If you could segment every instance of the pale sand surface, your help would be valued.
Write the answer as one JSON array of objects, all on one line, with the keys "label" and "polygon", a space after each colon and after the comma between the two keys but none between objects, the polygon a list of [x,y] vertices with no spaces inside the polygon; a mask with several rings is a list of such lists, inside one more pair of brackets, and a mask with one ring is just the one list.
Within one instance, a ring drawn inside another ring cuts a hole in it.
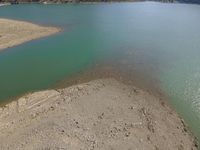
[{"label": "pale sand surface", "polygon": [[0,3],[0,7],[3,6],[10,5],[10,3]]},{"label": "pale sand surface", "polygon": [[144,91],[134,87],[126,85],[113,79],[100,79],[93,81],[73,86],[64,89],[54,90],[48,90],[29,94],[0,108],[0,149],[5,150],[33,150],[88,150],[96,149],[109,150],[193,150],[197,149],[197,144],[184,123],[184,122],[175,111],[166,104],[166,102]]},{"label": "pale sand surface", "polygon": [[56,33],[60,31],[60,29],[53,27],[46,27],[40,26],[35,24],[22,21],[18,21],[6,19],[1,19],[0,17],[0,51],[6,48],[12,47],[23,43],[28,41],[43,37],[48,36],[52,34]]}]

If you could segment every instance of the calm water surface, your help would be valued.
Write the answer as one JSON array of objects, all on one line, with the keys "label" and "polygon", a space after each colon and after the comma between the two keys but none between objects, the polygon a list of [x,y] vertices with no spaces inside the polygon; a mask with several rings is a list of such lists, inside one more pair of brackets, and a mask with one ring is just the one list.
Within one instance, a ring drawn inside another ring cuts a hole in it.
[{"label": "calm water surface", "polygon": [[[186,120],[196,135],[200,138],[200,6],[196,5],[174,4],[167,4],[148,2],[142,3],[124,3],[102,4],[81,4],[59,5],[41,5],[35,4],[10,6],[0,7],[0,17],[30,21],[36,23],[61,27],[64,31],[53,36],[29,42],[7,50],[0,53],[0,100],[2,102],[12,97],[21,95],[27,92],[48,88],[67,77],[71,77],[89,68],[94,68],[94,64],[102,64],[107,67],[113,66],[123,72],[126,72],[130,77],[141,82],[145,81],[151,83],[152,87],[157,83],[162,90],[166,95],[170,97],[170,101]],[[133,76],[140,73],[142,76]]]}]

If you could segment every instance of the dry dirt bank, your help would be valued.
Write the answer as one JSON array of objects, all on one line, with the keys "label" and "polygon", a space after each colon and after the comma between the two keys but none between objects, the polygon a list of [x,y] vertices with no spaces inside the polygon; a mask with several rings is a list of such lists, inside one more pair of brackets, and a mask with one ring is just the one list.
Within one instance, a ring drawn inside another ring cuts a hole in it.
[{"label": "dry dirt bank", "polygon": [[107,150],[127,150],[193,150],[197,149],[197,144],[185,125],[178,115],[163,101],[137,88],[123,84],[113,79],[101,79],[63,89],[42,91],[27,95],[15,101],[0,109],[0,149],[5,150],[15,150],[13,149],[28,150],[34,149],[41,150],[58,150],[62,149],[73,150],[98,149]]},{"label": "dry dirt bank", "polygon": [[23,43],[31,40],[43,37],[48,36],[52,34],[56,33],[60,31],[60,29],[53,27],[45,27],[30,23],[22,21],[18,21],[6,19],[0,19],[0,51],[6,48],[12,47]]}]

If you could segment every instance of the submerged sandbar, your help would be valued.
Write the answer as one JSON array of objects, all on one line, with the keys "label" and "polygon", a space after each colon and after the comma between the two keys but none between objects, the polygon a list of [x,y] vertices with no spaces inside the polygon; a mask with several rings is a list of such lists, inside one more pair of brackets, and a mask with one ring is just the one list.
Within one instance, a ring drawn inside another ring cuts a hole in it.
[{"label": "submerged sandbar", "polygon": [[8,19],[1,19],[0,17],[0,51],[4,49],[18,45],[28,41],[47,36],[54,34],[60,31],[60,29],[55,27],[48,27],[42,26],[27,22],[21,21],[12,20]]}]

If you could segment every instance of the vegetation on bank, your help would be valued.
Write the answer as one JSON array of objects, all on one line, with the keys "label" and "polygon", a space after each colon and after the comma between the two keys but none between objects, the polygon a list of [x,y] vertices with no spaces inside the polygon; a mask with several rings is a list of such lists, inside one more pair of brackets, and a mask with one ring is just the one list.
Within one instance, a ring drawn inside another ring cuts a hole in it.
[{"label": "vegetation on bank", "polygon": [[[148,0],[0,0],[0,3],[8,3],[15,4],[27,2],[37,2],[41,3],[45,2],[54,3],[65,3],[76,2],[74,3],[81,2],[124,2],[122,1],[131,2],[146,1]],[[165,2],[170,2],[172,3],[176,1],[181,1],[185,2],[183,1],[187,2],[191,1],[192,2],[198,2],[198,0],[154,0],[152,1]]]},{"label": "vegetation on bank", "polygon": [[[0,3],[9,3],[14,4],[31,2],[42,3],[70,3],[72,2],[76,3],[81,2],[124,2],[122,1],[131,2],[144,1],[148,1],[146,0],[0,0]],[[163,2],[168,3],[172,3],[176,2],[183,3],[189,3],[200,4],[200,0],[149,0],[152,1]]]},{"label": "vegetation on bank", "polygon": [[178,0],[179,2],[188,3],[193,3],[200,4],[200,0]]}]

